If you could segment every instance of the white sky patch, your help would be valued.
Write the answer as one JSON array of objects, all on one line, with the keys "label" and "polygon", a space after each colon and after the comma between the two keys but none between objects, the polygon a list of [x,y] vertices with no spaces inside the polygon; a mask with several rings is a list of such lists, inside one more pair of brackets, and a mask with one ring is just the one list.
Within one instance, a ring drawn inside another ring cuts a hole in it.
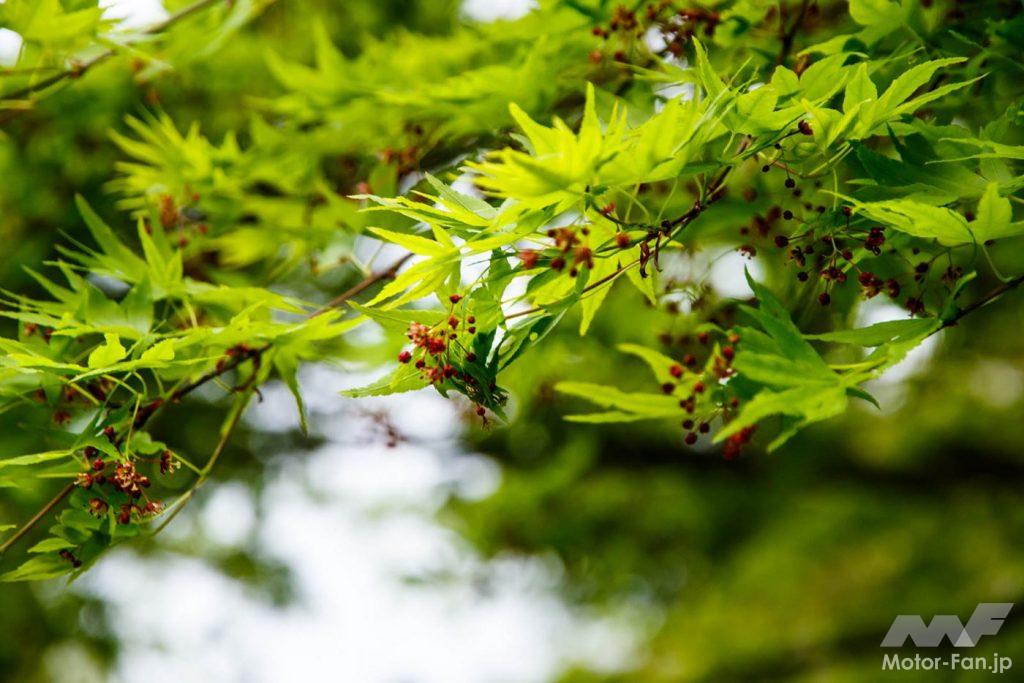
[{"label": "white sky patch", "polygon": [[533,10],[537,5],[535,0],[465,0],[462,7],[463,15],[470,19],[483,22],[492,21],[500,19],[516,19]]},{"label": "white sky patch", "polygon": [[484,199],[484,195],[477,186],[474,181],[477,175],[468,173],[461,173],[451,184],[451,188],[458,193],[480,199]]},{"label": "white sky patch", "polygon": [[651,52],[658,53],[666,49],[667,45],[664,34],[659,29],[652,27],[645,32],[643,39],[646,45]]},{"label": "white sky patch", "polygon": [[105,8],[104,18],[110,20],[118,20],[120,27],[136,29],[150,26],[167,18],[168,14],[161,0],[101,0],[100,7]]},{"label": "white sky patch", "polygon": [[[253,548],[290,568],[298,599],[280,610],[199,560],[167,553],[141,558],[128,549],[113,551],[74,587],[107,602],[113,626],[124,645],[113,680],[158,683],[187,680],[243,681],[253,683],[322,679],[366,683],[476,683],[480,681],[550,681],[570,660],[608,671],[623,667],[633,656],[637,623],[575,612],[559,600],[560,566],[551,559],[505,558],[487,562],[477,557],[457,534],[434,521],[434,514],[452,490],[476,498],[492,493],[500,482],[500,470],[492,460],[459,451],[460,422],[457,405],[427,391],[356,401],[339,398],[337,389],[367,380],[320,366],[299,373],[314,432],[328,440],[311,452],[260,454],[258,433],[253,443],[259,457],[277,455],[266,471],[267,489],[259,501],[242,485],[207,486],[164,533],[181,542],[186,529],[197,529],[214,544]],[[291,396],[283,387],[271,384],[246,418],[249,425],[280,431],[298,424]],[[395,449],[365,438],[372,415],[383,413],[405,438]],[[435,581],[408,583],[414,577],[445,577]]]},{"label": "white sky patch", "polygon": [[16,64],[23,42],[22,37],[17,33],[9,29],[4,28],[0,28],[0,66],[10,67]]},{"label": "white sky patch", "polygon": [[[874,386],[899,385],[926,370],[937,348],[939,334],[929,337],[908,353],[904,360],[889,369],[879,378],[869,383]],[[864,303],[858,310],[856,327],[864,327],[891,320],[904,320],[909,318],[906,309],[883,300],[874,299]]]},{"label": "white sky patch", "polygon": [[666,102],[678,98],[684,101],[689,101],[693,99],[695,95],[695,87],[693,83],[683,83],[664,86],[657,89],[657,94],[662,99],[655,101],[654,108],[656,112],[661,112],[664,108]]},{"label": "white sky patch", "polygon": [[232,547],[242,547],[255,529],[255,502],[249,490],[243,485],[236,483],[229,483],[213,487],[209,498],[202,507],[201,522],[207,536],[220,545]]},{"label": "white sky patch", "polygon": [[730,250],[714,260],[710,267],[709,279],[712,286],[721,296],[742,299],[753,297],[753,292],[746,281],[745,270],[749,270],[751,277],[759,281],[763,274],[763,270],[756,259],[751,260],[746,258],[736,250]]}]

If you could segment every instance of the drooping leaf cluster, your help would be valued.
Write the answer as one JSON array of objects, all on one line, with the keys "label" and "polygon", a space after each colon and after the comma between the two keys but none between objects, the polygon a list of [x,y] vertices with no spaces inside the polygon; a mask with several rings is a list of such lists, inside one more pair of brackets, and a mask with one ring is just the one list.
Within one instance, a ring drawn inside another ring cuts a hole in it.
[{"label": "drooping leaf cluster", "polygon": [[[323,25],[313,25],[314,61],[302,64],[270,50],[264,58],[277,90],[253,98],[248,126],[215,142],[197,127],[159,110],[129,120],[110,139],[124,157],[108,186],[123,211],[114,228],[83,201],[79,209],[91,239],[59,247],[59,259],[32,275],[47,297],[6,292],[3,315],[17,323],[17,336],[0,340],[0,404],[46,434],[50,449],[0,459],[0,487],[20,487],[52,479],[63,485],[54,503],[58,522],[9,579],[45,578],[86,567],[120,539],[158,528],[167,509],[179,509],[208,477],[224,442],[196,455],[152,438],[150,424],[198,389],[218,386],[235,401],[222,435],[225,441],[259,385],[276,378],[292,389],[302,413],[298,368],[309,361],[387,365],[379,381],[346,394],[371,396],[432,387],[446,396],[464,395],[483,419],[515,419],[501,379],[544,349],[546,334],[567,323],[587,335],[612,292],[672,312],[674,333],[608,351],[640,357],[653,373],[646,387],[616,387],[568,376],[556,390],[602,409],[569,417],[582,422],[676,420],[688,445],[712,432],[730,458],[765,431],[772,449],[807,425],[844,413],[851,399],[874,401],[864,384],[902,360],[913,347],[1022,283],[997,265],[1015,262],[1024,225],[1014,209],[1022,183],[1018,48],[1024,21],[1013,11],[982,24],[942,3],[850,2],[848,13],[837,3],[722,2],[711,11],[664,0],[634,8],[603,1],[548,0],[522,19],[463,26],[446,35],[393,34],[346,57]],[[85,75],[44,84],[45,69],[78,69],[99,48],[106,59],[134,58],[152,42],[108,24],[94,5],[54,2],[3,4],[2,23],[23,36],[24,97],[38,98]],[[749,287],[749,301],[718,296],[709,282],[710,262],[737,251],[754,261],[731,276]],[[237,2],[212,24],[213,43],[241,30],[265,5]],[[856,308],[885,299],[904,309],[901,317],[867,327],[850,323]],[[188,482],[169,504],[154,494],[165,480]]]}]

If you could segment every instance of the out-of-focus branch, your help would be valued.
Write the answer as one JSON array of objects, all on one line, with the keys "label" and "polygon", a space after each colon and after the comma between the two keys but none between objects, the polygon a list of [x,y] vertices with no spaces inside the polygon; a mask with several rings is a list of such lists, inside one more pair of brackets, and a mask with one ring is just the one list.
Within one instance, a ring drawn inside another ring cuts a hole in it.
[{"label": "out-of-focus branch", "polygon": [[[257,360],[273,346],[269,343],[263,346],[238,352],[228,361],[171,391],[165,398],[157,400],[139,409],[132,423],[132,429],[140,429],[165,405],[176,402],[200,387],[238,367],[248,360]],[[413,254],[406,254],[386,269],[370,274],[321,308],[312,313],[307,317],[315,317],[351,299],[382,280],[393,277],[403,264],[411,258]],[[6,541],[0,547],[0,556],[21,539],[74,490],[75,484],[69,483]],[[205,480],[219,457],[235,428],[255,388],[250,386],[244,388],[245,400],[236,409],[215,450],[202,472],[200,483]]]},{"label": "out-of-focus branch", "polygon": [[1007,293],[1015,289],[1024,283],[1024,274],[1021,274],[1001,284],[980,298],[961,309],[959,309],[951,316],[943,321],[939,330],[957,325],[961,319],[1000,298]]},{"label": "out-of-focus branch", "polygon": [[[112,49],[106,49],[85,61],[74,63],[71,68],[61,71],[33,84],[3,96],[3,100],[20,100],[51,87],[69,78],[78,78],[92,68],[108,59],[117,53]],[[223,0],[199,0],[170,15],[163,20],[150,26],[142,32],[146,35],[156,35],[165,31],[175,24]]]}]

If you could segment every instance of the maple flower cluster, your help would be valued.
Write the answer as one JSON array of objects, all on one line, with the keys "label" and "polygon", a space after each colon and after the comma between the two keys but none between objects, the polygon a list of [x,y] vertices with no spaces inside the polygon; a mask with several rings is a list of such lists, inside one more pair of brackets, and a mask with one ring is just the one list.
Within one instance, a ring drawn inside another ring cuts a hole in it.
[{"label": "maple flower cluster", "polygon": [[[397,359],[402,363],[411,363],[415,357],[414,366],[421,371],[421,375],[432,384],[437,384],[449,379],[459,378],[471,385],[476,381],[470,374],[460,372],[453,363],[452,346],[465,350],[462,341],[469,341],[476,333],[476,320],[473,315],[457,314],[454,308],[462,298],[455,294],[450,297],[452,309],[447,320],[434,326],[430,326],[417,322],[411,323],[406,333],[407,337],[414,346],[414,350],[402,350]],[[470,350],[463,354],[467,362],[474,362],[476,357]]]}]

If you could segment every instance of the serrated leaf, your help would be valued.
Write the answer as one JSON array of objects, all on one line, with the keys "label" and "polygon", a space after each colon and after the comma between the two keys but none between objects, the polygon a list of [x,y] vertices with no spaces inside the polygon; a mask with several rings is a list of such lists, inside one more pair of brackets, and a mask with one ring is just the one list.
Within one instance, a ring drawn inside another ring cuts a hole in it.
[{"label": "serrated leaf", "polygon": [[[614,279],[599,286],[582,296],[580,302],[581,317],[579,331],[581,337],[586,334],[594,318],[614,284]],[[598,282],[612,275],[619,269],[617,259],[609,258],[597,258],[594,264],[594,268],[588,271],[588,282]]]},{"label": "serrated leaf", "polygon": [[29,548],[27,552],[36,554],[41,553],[55,552],[64,549],[75,547],[77,544],[63,538],[53,537],[44,540]]},{"label": "serrated leaf", "polygon": [[448,312],[440,309],[400,309],[396,308],[382,309],[366,306],[353,302],[348,302],[352,308],[377,323],[390,332],[405,333],[412,323],[419,323],[429,326],[434,326],[449,316]]},{"label": "serrated leaf", "polygon": [[801,374],[806,375],[827,377],[832,374],[827,365],[816,351],[804,338],[800,331],[793,323],[788,312],[771,292],[755,280],[746,271],[746,277],[748,284],[754,292],[759,302],[758,310],[743,305],[742,310],[756,320],[775,342],[780,355],[790,360],[802,369]]},{"label": "serrated leaf", "polygon": [[30,466],[70,457],[72,452],[68,450],[52,450],[49,451],[13,457],[0,460],[0,469],[17,466]]},{"label": "serrated leaf", "polygon": [[370,232],[387,241],[398,245],[415,254],[430,256],[441,256],[454,250],[454,245],[445,244],[416,235],[399,233],[389,230],[371,227]]},{"label": "serrated leaf", "polygon": [[[745,404],[737,416],[715,435],[714,441],[719,442],[749,426],[756,424],[765,418],[775,415],[786,415],[798,418],[801,426],[840,415],[848,405],[846,389],[838,384],[830,386],[813,384],[793,387],[779,392],[761,391]],[[769,446],[770,451],[782,445],[793,432],[784,432],[781,441],[778,439]]]},{"label": "serrated leaf", "polygon": [[105,343],[95,348],[89,355],[87,364],[89,368],[94,369],[107,367],[113,365],[127,356],[127,350],[121,345],[119,335],[109,333],[105,335]]},{"label": "serrated leaf", "polygon": [[881,322],[864,328],[850,329],[818,334],[804,335],[809,339],[870,347],[877,347],[897,339],[916,337],[929,334],[938,328],[941,324],[940,320],[923,318],[899,320]]},{"label": "serrated leaf", "polygon": [[300,421],[300,428],[304,434],[308,434],[308,416],[298,380],[298,360],[293,354],[278,352],[273,355],[273,364],[279,375],[291,393],[296,403]]},{"label": "serrated leaf", "polygon": [[[681,368],[681,364],[677,361],[654,350],[637,344],[625,343],[615,347],[621,352],[630,354],[642,359],[649,367],[654,375],[656,380],[660,384],[670,383],[675,384],[681,381],[672,375],[671,370],[673,366]],[[695,381],[695,376],[691,374],[691,379]]]},{"label": "serrated leaf", "polygon": [[867,67],[867,63],[861,63],[855,70],[853,76],[848,83],[845,90],[843,105],[843,112],[849,112],[859,105],[877,99],[877,89],[870,77]]},{"label": "serrated leaf", "polygon": [[[578,397],[605,408],[616,409],[617,413],[628,415],[628,420],[653,419],[678,415],[680,411],[678,399],[662,394],[624,392],[612,387],[584,382],[567,381],[558,383],[555,388],[558,392]],[[566,418],[580,420],[576,415]]]},{"label": "serrated leaf", "polygon": [[896,199],[869,203],[854,202],[858,212],[870,218],[902,232],[917,237],[938,240],[942,245],[949,246],[974,242],[975,240],[963,216],[945,207],[938,207],[907,199]]},{"label": "serrated leaf", "polygon": [[10,582],[44,580],[65,575],[70,571],[71,565],[66,561],[55,555],[42,555],[28,560],[17,568],[0,576],[0,581]]},{"label": "serrated leaf", "polygon": [[428,386],[429,382],[422,376],[420,371],[411,365],[402,365],[391,375],[383,378],[367,386],[360,388],[340,391],[343,396],[354,398],[381,396],[418,390]]},{"label": "serrated leaf", "polygon": [[169,339],[158,342],[142,353],[139,360],[149,362],[161,362],[174,360],[175,356],[175,341]]},{"label": "serrated leaf", "polygon": [[1012,222],[1012,207],[1009,199],[1000,195],[998,183],[990,182],[987,186],[985,192],[979,201],[975,220],[969,224],[971,230],[978,241],[982,242],[1016,236],[1024,234],[1024,222]]}]

